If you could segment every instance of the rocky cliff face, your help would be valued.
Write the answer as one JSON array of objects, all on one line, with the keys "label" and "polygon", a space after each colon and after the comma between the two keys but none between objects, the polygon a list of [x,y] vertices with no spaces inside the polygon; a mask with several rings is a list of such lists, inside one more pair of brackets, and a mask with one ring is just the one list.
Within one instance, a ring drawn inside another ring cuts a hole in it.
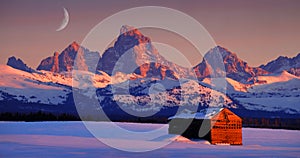
[{"label": "rocky cliff face", "polygon": [[98,52],[92,52],[85,48],[80,46],[78,43],[74,42],[71,44],[64,50],[59,54],[58,52],[55,52],[53,56],[43,59],[37,69],[38,70],[44,70],[58,73],[66,71],[66,72],[71,71],[72,71],[74,67],[79,70],[88,70],[92,71],[93,67],[95,69],[97,62],[100,57]]},{"label": "rocky cliff face", "polygon": [[113,47],[108,48],[104,53],[99,64],[98,68],[102,70],[111,75],[117,72],[131,73],[135,73],[140,75],[144,77],[158,77],[164,79],[167,77],[177,79],[178,77],[187,75],[189,72],[189,70],[168,61],[163,57],[159,53],[156,49],[151,43],[151,39],[145,36],[137,29],[133,27],[129,26],[123,26],[120,30],[120,34],[115,43]]},{"label": "rocky cliff face", "polygon": [[270,73],[260,68],[255,67],[251,67],[244,61],[238,58],[236,54],[220,46],[217,46],[206,53],[202,62],[196,66],[194,68],[194,72],[195,71],[199,79],[207,78],[208,77],[220,77],[225,76],[227,77],[243,83],[248,83],[255,82],[254,77],[257,76],[262,75]]}]

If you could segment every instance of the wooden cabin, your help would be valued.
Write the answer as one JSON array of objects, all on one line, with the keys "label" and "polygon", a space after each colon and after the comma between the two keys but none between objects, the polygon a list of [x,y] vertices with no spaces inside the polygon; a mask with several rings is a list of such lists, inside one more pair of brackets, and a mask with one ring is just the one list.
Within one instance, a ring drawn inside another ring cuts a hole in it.
[{"label": "wooden cabin", "polygon": [[227,108],[207,108],[195,113],[188,111],[183,112],[180,114],[169,118],[169,134],[179,134],[185,137],[190,138],[203,138],[207,140],[212,144],[223,144],[238,145],[242,145],[242,119]]}]

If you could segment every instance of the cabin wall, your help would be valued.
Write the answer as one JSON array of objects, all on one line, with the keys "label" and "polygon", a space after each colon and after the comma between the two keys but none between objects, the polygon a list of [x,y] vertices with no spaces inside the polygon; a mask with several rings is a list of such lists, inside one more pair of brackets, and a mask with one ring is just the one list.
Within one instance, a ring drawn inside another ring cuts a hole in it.
[{"label": "cabin wall", "polygon": [[211,140],[211,144],[216,144],[223,143],[235,145],[242,145],[242,121],[238,119],[234,120],[227,121],[225,120],[220,120],[212,121],[211,137],[210,142]]},{"label": "cabin wall", "polygon": [[[210,120],[189,119],[188,119],[174,119],[170,122],[169,123],[169,133],[172,134],[178,134],[188,138],[199,138],[210,139],[210,127],[211,129],[210,123],[211,125]],[[201,127],[201,131],[200,129]]]}]

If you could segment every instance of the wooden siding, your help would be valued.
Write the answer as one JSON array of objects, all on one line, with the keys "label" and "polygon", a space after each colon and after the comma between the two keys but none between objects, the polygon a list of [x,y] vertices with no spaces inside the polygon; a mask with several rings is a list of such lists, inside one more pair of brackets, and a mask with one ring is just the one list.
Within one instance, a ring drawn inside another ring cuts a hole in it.
[{"label": "wooden siding", "polygon": [[211,123],[212,127],[211,132],[211,140],[210,140],[212,144],[217,144],[221,143],[221,144],[225,143],[226,144],[241,145],[242,143],[242,119],[229,110],[225,109],[211,119]]}]

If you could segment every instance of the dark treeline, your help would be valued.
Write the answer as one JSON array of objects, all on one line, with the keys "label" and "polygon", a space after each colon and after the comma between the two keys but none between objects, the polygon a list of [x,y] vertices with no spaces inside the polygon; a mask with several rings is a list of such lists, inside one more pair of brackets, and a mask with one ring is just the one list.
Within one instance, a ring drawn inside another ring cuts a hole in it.
[{"label": "dark treeline", "polygon": [[[88,121],[105,121],[103,120],[98,118],[96,119],[91,116],[87,116],[81,119],[78,115],[65,113],[58,114],[54,114],[47,112],[37,111],[39,112],[21,113],[9,113],[11,112],[0,113],[0,121],[79,121],[83,120]],[[252,118],[244,117],[243,120],[243,127],[263,128],[286,129],[300,130],[300,118]],[[156,118],[148,117],[142,118],[134,117],[130,118],[126,117],[112,117],[115,119],[111,119],[111,121],[116,122],[125,122],[148,123],[168,123],[168,121],[167,117],[163,117],[161,116]]]},{"label": "dark treeline", "polygon": [[0,115],[0,120],[3,121],[80,121],[80,119],[79,117],[72,114],[63,113],[61,114],[53,115],[55,114],[39,111],[38,112],[22,113],[12,113],[8,112],[2,113]]},{"label": "dark treeline", "polygon": [[[94,117],[89,115],[80,117],[78,115],[65,113],[58,114],[54,114],[47,112],[37,111],[39,112],[21,113],[17,113],[19,112],[14,113],[8,112],[0,113],[0,121],[24,121],[28,122],[41,121],[82,121],[80,120],[89,121],[105,121],[105,119],[97,118]],[[113,122],[127,122],[146,123],[167,123],[167,118],[139,118],[135,117],[129,118],[121,117],[123,118],[116,119],[117,117],[113,119],[110,120]]]},{"label": "dark treeline", "polygon": [[247,127],[262,128],[266,128],[283,129],[289,129],[300,130],[300,118],[243,118],[243,127]]}]

